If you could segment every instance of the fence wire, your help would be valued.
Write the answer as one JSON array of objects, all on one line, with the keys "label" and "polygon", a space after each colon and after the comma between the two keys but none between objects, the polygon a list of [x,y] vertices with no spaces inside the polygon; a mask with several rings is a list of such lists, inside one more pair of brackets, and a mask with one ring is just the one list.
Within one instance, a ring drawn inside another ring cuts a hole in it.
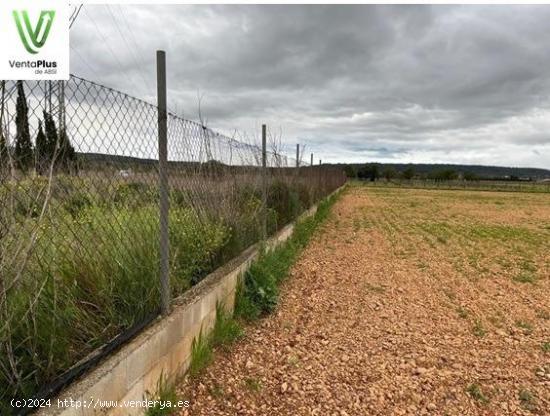
[{"label": "fence wire", "polygon": [[[0,415],[13,413],[9,399],[34,397],[99,349],[156,314],[159,309],[159,168],[156,106],[82,78],[72,76],[67,82],[2,81],[0,115]],[[225,262],[262,238],[262,213],[266,213],[267,232],[272,235],[310,206],[343,184],[346,178],[339,170],[302,163],[297,167],[296,160],[282,155],[273,145],[267,155],[267,203],[264,211],[262,200],[262,150],[255,145],[219,134],[198,123],[168,114],[168,152],[170,275],[172,296],[177,297]]]}]

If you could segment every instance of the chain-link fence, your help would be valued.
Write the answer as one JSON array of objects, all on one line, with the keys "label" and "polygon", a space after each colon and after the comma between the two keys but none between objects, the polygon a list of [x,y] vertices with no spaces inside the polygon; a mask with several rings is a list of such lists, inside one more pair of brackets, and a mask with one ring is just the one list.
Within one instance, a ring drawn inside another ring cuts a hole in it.
[{"label": "chain-link fence", "polygon": [[[67,82],[39,82],[3,81],[1,86],[0,137],[0,414],[9,414],[14,411],[9,404],[10,398],[27,398],[52,394],[61,380],[104,348],[158,315],[160,303],[159,263],[159,175],[157,107],[122,93],[72,75]],[[221,135],[198,123],[168,113],[168,128],[169,262],[171,297],[178,296],[219,266],[262,238],[264,226],[270,235],[298,216],[302,211],[343,184],[345,177],[341,171],[302,163],[282,155],[273,145],[267,153],[267,169],[262,169],[262,148]]]}]

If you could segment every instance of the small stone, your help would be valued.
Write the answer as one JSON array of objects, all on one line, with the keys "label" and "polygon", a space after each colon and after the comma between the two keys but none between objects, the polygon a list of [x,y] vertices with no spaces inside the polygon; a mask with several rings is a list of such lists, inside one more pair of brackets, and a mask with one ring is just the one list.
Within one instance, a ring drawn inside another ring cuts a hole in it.
[{"label": "small stone", "polygon": [[282,382],[284,383],[281,386],[281,392],[284,393],[288,390],[288,384],[286,382]]}]

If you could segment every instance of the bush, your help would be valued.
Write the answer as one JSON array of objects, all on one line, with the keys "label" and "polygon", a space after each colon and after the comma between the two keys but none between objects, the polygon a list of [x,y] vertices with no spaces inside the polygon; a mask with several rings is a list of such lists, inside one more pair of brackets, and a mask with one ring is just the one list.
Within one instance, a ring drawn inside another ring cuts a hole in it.
[{"label": "bush", "polygon": [[281,228],[296,218],[300,212],[300,202],[299,195],[294,191],[283,181],[274,181],[268,189],[267,202],[268,207],[274,210],[277,214],[277,228]]},{"label": "bush", "polygon": [[[160,293],[158,274],[159,257],[158,238],[142,238],[158,233],[158,208],[153,206],[130,209],[122,208],[114,210],[93,206],[83,209],[77,218],[55,216],[38,228],[36,245],[15,287],[8,292],[4,311],[0,317],[3,323],[0,339],[0,384],[10,390],[0,391],[0,402],[13,397],[30,397],[43,385],[116,335],[158,310]],[[189,209],[171,210],[170,241],[172,249],[171,272],[173,290],[177,295],[198,281],[218,265],[212,260],[222,248],[227,237],[227,230],[219,224],[202,221]],[[18,257],[9,249],[14,241],[6,238],[2,240],[2,252],[14,260],[3,271],[4,284],[9,287],[16,279],[24,257]],[[26,242],[36,226],[28,220],[18,235]],[[14,382],[13,377],[19,377],[20,383]],[[16,363],[16,374],[12,367],[12,362]]]},{"label": "bush", "polygon": [[159,199],[159,194],[157,188],[142,182],[121,182],[114,188],[112,196],[114,204],[120,207],[141,205],[145,205],[149,203],[158,203]]}]

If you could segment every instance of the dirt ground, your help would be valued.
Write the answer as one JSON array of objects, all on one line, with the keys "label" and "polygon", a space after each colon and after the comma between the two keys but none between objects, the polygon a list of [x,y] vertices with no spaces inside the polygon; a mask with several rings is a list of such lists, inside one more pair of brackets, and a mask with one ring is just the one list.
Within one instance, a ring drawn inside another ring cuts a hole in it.
[{"label": "dirt ground", "polygon": [[248,329],[246,338],[226,352],[218,351],[214,362],[198,380],[185,381],[178,390],[192,405],[180,414],[216,415],[550,415],[550,221],[550,195],[488,192],[391,189],[351,186],[334,207],[331,216],[300,257],[284,285],[278,311]]}]

